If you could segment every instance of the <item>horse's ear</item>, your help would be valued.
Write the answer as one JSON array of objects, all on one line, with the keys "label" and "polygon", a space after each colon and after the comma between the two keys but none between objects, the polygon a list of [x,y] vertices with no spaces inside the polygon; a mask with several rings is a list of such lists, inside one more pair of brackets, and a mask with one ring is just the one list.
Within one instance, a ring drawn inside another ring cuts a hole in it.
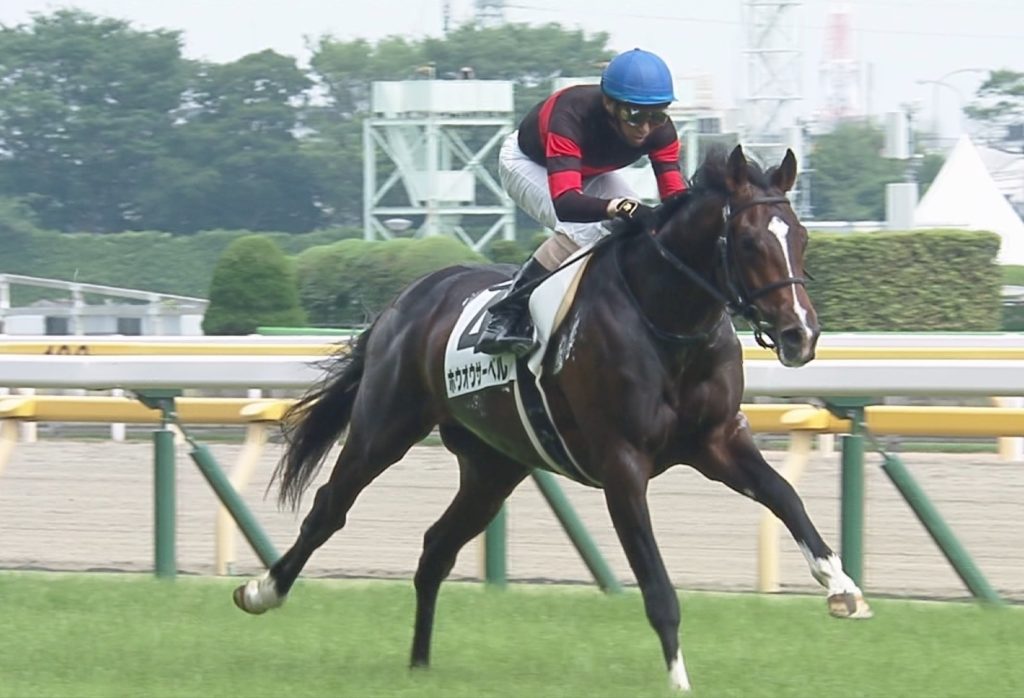
[{"label": "horse's ear", "polygon": [[727,170],[726,181],[728,189],[733,193],[748,182],[748,168],[747,161],[742,149],[742,145],[737,145],[730,154],[727,164]]},{"label": "horse's ear", "polygon": [[783,192],[791,190],[795,183],[797,175],[797,165],[796,158],[792,150],[787,148],[786,154],[780,166],[773,171],[771,177],[771,184]]}]

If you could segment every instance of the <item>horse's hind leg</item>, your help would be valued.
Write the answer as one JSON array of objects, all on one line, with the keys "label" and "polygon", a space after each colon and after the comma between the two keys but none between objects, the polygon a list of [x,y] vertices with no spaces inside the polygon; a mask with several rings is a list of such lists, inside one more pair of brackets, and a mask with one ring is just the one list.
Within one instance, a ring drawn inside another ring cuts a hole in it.
[{"label": "horse's hind leg", "polygon": [[497,513],[507,497],[527,474],[527,469],[496,451],[461,427],[441,427],[441,435],[446,446],[458,456],[460,468],[460,487],[452,502],[437,522],[430,527],[424,537],[423,550],[415,576],[417,602],[414,633],[410,663],[414,667],[426,667],[429,663],[431,636],[437,598],[441,584],[453,567],[458,553],[465,544],[484,530]]},{"label": "horse's hind leg", "polygon": [[802,501],[794,488],[763,457],[745,427],[734,431],[720,442],[709,447],[705,455],[693,463],[707,477],[721,481],[733,489],[764,505],[778,517],[788,529],[807,560],[812,576],[827,590],[829,611],[834,616],[842,618],[865,619],[873,615],[859,587],[843,570],[840,559],[823,540],[807,513]]},{"label": "horse's hind leg", "polygon": [[403,398],[404,408],[377,404],[372,407],[380,410],[375,418],[357,408],[352,420],[348,436],[328,481],[317,490],[312,507],[303,521],[296,541],[262,578],[252,580],[235,590],[234,601],[242,610],[256,614],[281,605],[298,575],[314,551],[345,525],[348,512],[362,490],[387,468],[402,458],[411,446],[428,434],[433,425],[431,415],[416,405],[425,405],[428,401]]}]

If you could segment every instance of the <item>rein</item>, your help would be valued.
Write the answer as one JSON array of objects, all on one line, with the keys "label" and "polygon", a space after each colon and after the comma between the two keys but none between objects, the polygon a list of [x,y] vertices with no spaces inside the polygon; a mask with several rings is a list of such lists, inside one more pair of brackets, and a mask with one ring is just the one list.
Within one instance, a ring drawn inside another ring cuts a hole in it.
[{"label": "rein", "polygon": [[[790,202],[786,196],[754,198],[735,208],[727,206],[724,211],[726,222],[725,230],[718,238],[719,265],[725,276],[725,284],[729,294],[727,295],[668,249],[652,234],[645,234],[663,259],[725,307],[730,316],[739,315],[752,327],[755,339],[760,346],[772,350],[776,348],[773,342],[764,335],[767,325],[754,303],[756,299],[781,287],[793,285],[806,285],[806,280],[802,277],[793,276],[785,278],[751,291],[735,273],[732,249],[730,243],[733,219],[748,208],[758,205],[766,205]],[[656,327],[644,313],[638,300],[626,280],[622,268],[621,247],[616,250],[616,267],[628,297],[652,334],[666,341],[689,344],[705,340],[710,332],[688,335],[667,332]]]}]

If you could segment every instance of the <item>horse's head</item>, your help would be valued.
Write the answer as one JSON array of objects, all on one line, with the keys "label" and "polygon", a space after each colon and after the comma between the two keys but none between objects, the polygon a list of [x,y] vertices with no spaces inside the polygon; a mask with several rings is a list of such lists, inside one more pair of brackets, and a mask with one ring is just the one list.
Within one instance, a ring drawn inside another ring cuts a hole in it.
[{"label": "horse's head", "polygon": [[801,366],[813,359],[820,330],[815,311],[805,290],[804,254],[809,235],[793,211],[786,194],[795,184],[797,167],[795,155],[788,150],[781,164],[764,172],[755,164],[747,160],[740,146],[736,146],[727,158],[723,152],[711,153],[695,176],[695,187],[719,192],[725,199],[724,217],[725,226],[719,237],[721,286],[731,310],[745,317],[752,325],[759,342],[774,349],[785,366]]}]

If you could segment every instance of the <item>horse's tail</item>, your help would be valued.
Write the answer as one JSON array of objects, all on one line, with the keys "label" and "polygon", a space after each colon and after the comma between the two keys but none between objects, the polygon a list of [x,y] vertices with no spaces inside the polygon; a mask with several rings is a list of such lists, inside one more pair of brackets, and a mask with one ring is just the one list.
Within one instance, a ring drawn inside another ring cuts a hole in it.
[{"label": "horse's tail", "polygon": [[279,505],[297,508],[302,494],[317,474],[331,448],[348,426],[364,370],[366,347],[373,326],[359,335],[349,351],[340,351],[325,364],[327,374],[318,385],[305,395],[284,414],[282,429],[286,443],[286,449],[272,476],[270,483],[279,482]]}]

